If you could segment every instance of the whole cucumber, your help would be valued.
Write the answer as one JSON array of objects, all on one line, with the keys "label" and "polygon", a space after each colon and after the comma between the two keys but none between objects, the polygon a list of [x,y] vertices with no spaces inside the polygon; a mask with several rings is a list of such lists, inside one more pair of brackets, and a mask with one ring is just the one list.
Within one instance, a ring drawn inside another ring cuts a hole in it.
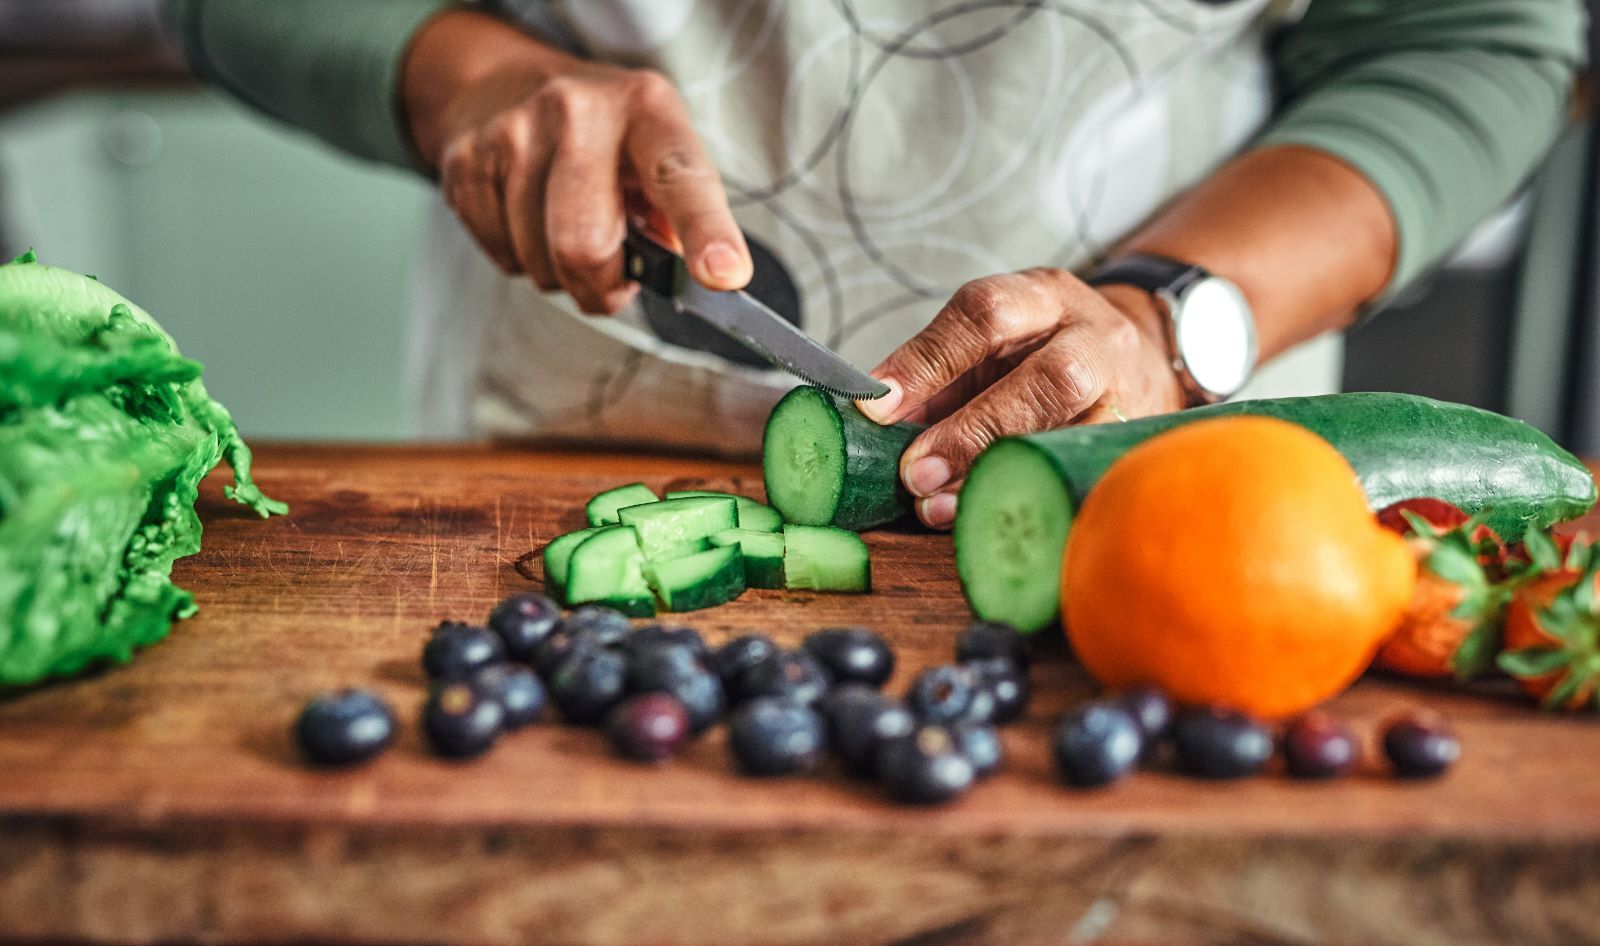
[{"label": "whole cucumber", "polygon": [[1231,402],[1123,423],[1076,427],[998,440],[975,463],[962,490],[955,529],[957,567],[969,602],[980,617],[1036,630],[1052,621],[1057,607],[1060,556],[1070,524],[1070,512],[1116,460],[1133,447],[1162,432],[1205,418],[1245,414],[1269,416],[1300,424],[1326,439],[1351,462],[1374,510],[1408,497],[1433,496],[1453,503],[1470,513],[1482,513],[1487,524],[1505,537],[1519,537],[1530,524],[1544,527],[1582,515],[1596,502],[1596,484],[1586,466],[1544,434],[1522,422],[1476,408],[1410,395],[1387,393],[1351,393],[1309,397]]}]

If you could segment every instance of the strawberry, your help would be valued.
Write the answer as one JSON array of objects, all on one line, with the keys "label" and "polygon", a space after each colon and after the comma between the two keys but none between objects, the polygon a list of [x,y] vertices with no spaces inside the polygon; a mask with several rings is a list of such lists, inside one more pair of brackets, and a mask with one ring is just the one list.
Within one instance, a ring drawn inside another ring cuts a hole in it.
[{"label": "strawberry", "polygon": [[[1402,535],[1416,534],[1416,529],[1411,521],[1413,517],[1428,525],[1432,533],[1441,533],[1460,528],[1475,520],[1463,510],[1448,501],[1431,497],[1418,497],[1393,503],[1378,512],[1377,517],[1379,524]],[[1491,527],[1476,522],[1470,533],[1471,544],[1482,565],[1493,573],[1497,573],[1507,562],[1507,545]]]},{"label": "strawberry", "polygon": [[1600,575],[1600,555],[1593,554],[1594,546],[1575,542],[1564,556],[1558,556],[1558,546],[1547,537],[1538,540],[1530,533],[1529,552],[1534,563],[1556,561],[1555,566],[1536,571],[1517,589],[1506,611],[1505,650],[1498,658],[1499,667],[1518,680],[1525,692],[1539,700],[1546,709],[1577,709],[1590,705],[1600,708],[1600,612],[1600,598],[1596,588]]},{"label": "strawberry", "polygon": [[1418,560],[1418,579],[1410,602],[1396,629],[1374,656],[1378,667],[1415,676],[1473,678],[1491,669],[1499,643],[1499,624],[1509,593],[1505,587],[1489,580],[1475,539],[1481,526],[1470,517],[1445,527],[1435,527],[1426,515],[1432,514],[1442,521],[1453,519],[1423,507],[1423,513],[1405,507],[1394,513],[1409,525],[1406,531]]}]

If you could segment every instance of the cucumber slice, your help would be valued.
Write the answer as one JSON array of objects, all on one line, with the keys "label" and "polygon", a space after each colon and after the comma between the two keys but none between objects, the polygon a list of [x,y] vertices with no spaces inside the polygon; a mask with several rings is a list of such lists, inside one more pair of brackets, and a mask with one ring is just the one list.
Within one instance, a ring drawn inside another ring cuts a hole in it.
[{"label": "cucumber slice", "polygon": [[743,558],[746,586],[756,588],[784,588],[784,536],[780,533],[746,529],[741,528],[721,532],[711,537],[711,543],[717,547],[737,546]]},{"label": "cucumber slice", "polygon": [[676,612],[695,610],[723,604],[737,597],[745,590],[745,571],[738,547],[724,547],[677,559],[650,563],[647,570],[651,583],[666,610]]},{"label": "cucumber slice", "polygon": [[708,491],[673,491],[666,493],[666,498],[717,497],[733,498],[737,504],[738,528],[742,529],[769,532],[779,532],[783,524],[783,518],[775,509],[748,497],[732,494]]},{"label": "cucumber slice", "polygon": [[681,558],[709,550],[713,547],[714,543],[709,538],[703,537],[702,538],[665,549],[659,552],[651,561],[663,561]]},{"label": "cucumber slice", "polygon": [[595,534],[613,527],[606,526],[579,530],[562,535],[550,541],[543,550],[544,571],[547,590],[557,598],[564,598],[569,565],[572,554],[583,541]]},{"label": "cucumber slice", "polygon": [[774,408],[766,425],[763,444],[763,470],[768,500],[787,522],[816,526],[827,525],[859,531],[899,519],[911,510],[911,500],[901,484],[898,469],[900,455],[924,426],[906,423],[883,427],[867,419],[849,402],[815,388],[801,387],[789,392]]},{"label": "cucumber slice", "polygon": [[646,617],[655,614],[655,600],[643,571],[644,563],[635,532],[630,528],[618,527],[599,530],[577,546],[568,563],[565,598],[568,605],[591,603],[606,605],[631,616]]},{"label": "cucumber slice", "polygon": [[736,528],[738,522],[735,501],[730,497],[691,497],[667,500],[624,508],[618,513],[621,523],[634,529],[638,533],[640,547],[648,560],[662,560],[688,544],[697,542],[725,529]]},{"label": "cucumber slice", "polygon": [[863,540],[855,533],[839,528],[789,524],[784,527],[784,574],[786,587],[792,589],[864,593],[870,591],[870,562],[868,550]]},{"label": "cucumber slice", "polygon": [[635,505],[657,502],[659,498],[653,491],[641,483],[634,483],[602,492],[591,498],[586,505],[585,510],[591,527],[619,523],[618,511],[623,508]]},{"label": "cucumber slice", "polygon": [[953,531],[957,569],[966,598],[979,618],[1007,623],[1029,633],[1051,624],[1059,610],[1062,555],[1074,513],[1074,501],[1049,454],[1022,440],[1002,440],[983,453],[970,471],[959,498],[959,514]]}]

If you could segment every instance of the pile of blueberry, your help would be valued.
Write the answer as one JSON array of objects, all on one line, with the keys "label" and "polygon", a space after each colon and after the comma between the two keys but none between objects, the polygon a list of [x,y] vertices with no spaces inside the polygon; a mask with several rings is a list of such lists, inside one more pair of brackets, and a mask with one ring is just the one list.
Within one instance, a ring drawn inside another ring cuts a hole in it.
[{"label": "pile of blueberry", "polygon": [[[1270,727],[1246,714],[1220,707],[1200,707],[1178,710],[1160,690],[1142,687],[1117,696],[1085,703],[1067,714],[1055,732],[1053,747],[1057,770],[1068,785],[1094,788],[1115,782],[1135,770],[1140,764],[1159,758],[1168,747],[1181,771],[1213,780],[1251,777],[1265,770],[1274,753],[1275,741]],[[1279,743],[1286,773],[1296,778],[1329,779],[1347,775],[1359,760],[1359,745],[1348,727],[1334,715],[1319,709],[1288,724]],[[1460,744],[1443,721],[1415,713],[1393,718],[1382,730],[1382,747],[1397,777],[1426,778],[1442,774],[1460,755]]]},{"label": "pile of blueberry", "polygon": [[[877,779],[897,801],[925,804],[952,800],[1001,768],[1003,753],[996,727],[1021,718],[1030,700],[1028,640],[1005,624],[975,622],[958,637],[953,663],[929,668],[917,675],[902,699],[880,692],[894,671],[895,655],[883,639],[866,628],[830,628],[810,634],[797,649],[785,649],[763,634],[741,635],[712,650],[693,628],[651,623],[635,629],[627,617],[606,607],[584,606],[565,615],[542,594],[517,594],[498,604],[484,627],[446,621],[436,628],[422,649],[422,665],[431,685],[420,723],[427,743],[440,756],[466,759],[486,753],[504,733],[539,721],[548,703],[570,725],[602,727],[617,754],[643,763],[668,759],[720,721],[727,723],[729,750],[737,769],[750,776],[788,776],[815,773],[831,754],[851,776]],[[1209,707],[1178,709],[1160,690],[1142,688],[1084,703],[1068,713],[1055,730],[1053,746],[1056,770],[1067,785],[1089,788],[1113,783],[1146,763],[1172,756],[1181,770],[1208,778],[1240,778],[1264,771],[1277,745],[1266,724],[1233,710]],[[346,690],[312,699],[296,720],[296,738],[309,759],[322,765],[348,765],[371,759],[393,743],[397,727],[393,710],[367,690]],[[1328,713],[1314,712],[1287,726],[1280,744],[1286,769],[1296,777],[1329,778],[1347,773],[1357,761],[1359,748],[1347,727]],[[1441,722],[1411,715],[1389,723],[1381,741],[1396,774],[1411,777],[1436,776],[1457,759],[1460,744]]]}]

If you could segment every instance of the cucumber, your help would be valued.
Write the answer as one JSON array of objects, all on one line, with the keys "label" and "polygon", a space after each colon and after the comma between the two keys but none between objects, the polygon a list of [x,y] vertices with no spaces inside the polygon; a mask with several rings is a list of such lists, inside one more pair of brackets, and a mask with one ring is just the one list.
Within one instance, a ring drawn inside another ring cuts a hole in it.
[{"label": "cucumber", "polygon": [[559,598],[564,597],[569,564],[572,554],[583,541],[595,534],[611,527],[598,527],[579,530],[559,536],[547,543],[543,551],[543,559],[546,585],[552,594]]},{"label": "cucumber", "polygon": [[1300,424],[1325,438],[1351,462],[1374,510],[1404,499],[1430,495],[1453,503],[1472,514],[1482,513],[1487,524],[1503,536],[1519,536],[1531,525],[1543,527],[1581,515],[1595,503],[1595,481],[1582,463],[1543,434],[1524,423],[1472,407],[1403,394],[1353,393],[1310,397],[1232,402],[1123,423],[1068,428],[996,441],[976,460],[962,489],[954,531],[957,569],[968,601],[979,618],[1010,623],[1027,632],[1048,625],[1058,610],[1060,560],[1074,508],[1116,459],[1148,438],[1187,423],[1211,417],[1247,414],[1274,417]]},{"label": "cucumber", "polygon": [[867,547],[858,534],[841,528],[789,524],[784,527],[784,553],[783,562],[785,586],[792,589],[861,593],[870,591],[870,560]]},{"label": "cucumber", "polygon": [[584,539],[571,554],[567,567],[564,597],[568,605],[592,603],[606,605],[631,616],[646,617],[655,614],[655,600],[644,572],[644,559],[639,547],[636,533],[630,527],[603,528]]},{"label": "cucumber", "polygon": [[649,561],[663,561],[681,558],[709,550],[714,546],[709,537],[703,537],[659,550]]},{"label": "cucumber", "polygon": [[741,528],[721,532],[711,537],[712,544],[719,547],[737,546],[743,558],[746,587],[765,588],[784,588],[784,536],[780,533],[745,529]]},{"label": "cucumber", "polygon": [[780,400],[768,418],[763,441],[763,470],[768,500],[786,522],[815,526],[829,525],[857,532],[896,520],[910,510],[910,497],[901,484],[898,467],[900,455],[925,426],[905,423],[885,427],[868,420],[849,402],[816,388],[799,387]]},{"label": "cucumber", "polygon": [[775,509],[748,497],[732,494],[707,491],[674,491],[666,493],[666,498],[719,497],[735,499],[740,529],[773,532],[779,532],[783,524],[783,518]]},{"label": "cucumber", "polygon": [[738,527],[736,505],[732,497],[687,497],[622,508],[618,513],[621,524],[631,527],[637,532],[640,547],[646,558],[654,561],[680,554],[687,545],[705,540],[715,533]]},{"label": "cucumber", "polygon": [[591,527],[619,523],[618,511],[625,507],[656,502],[660,499],[653,491],[641,483],[634,483],[602,492],[591,498],[586,505],[585,510]]},{"label": "cucumber", "polygon": [[701,609],[723,604],[739,596],[745,589],[745,570],[739,548],[730,546],[711,550],[668,561],[651,562],[646,568],[650,581],[666,610],[677,612]]}]

